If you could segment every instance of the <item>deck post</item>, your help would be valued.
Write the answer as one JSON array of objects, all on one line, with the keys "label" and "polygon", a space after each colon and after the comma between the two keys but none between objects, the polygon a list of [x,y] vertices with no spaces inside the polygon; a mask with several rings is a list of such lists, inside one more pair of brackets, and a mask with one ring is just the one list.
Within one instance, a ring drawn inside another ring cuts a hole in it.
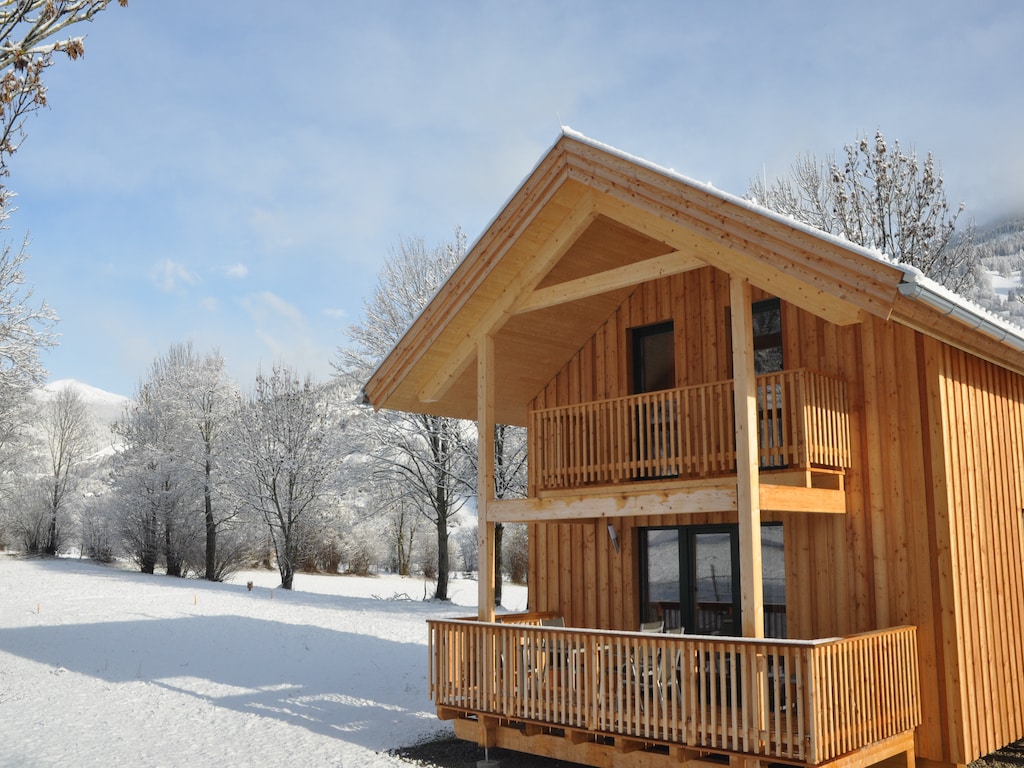
[{"label": "deck post", "polygon": [[[752,295],[749,281],[731,274],[730,284],[737,480],[737,506],[740,559],[740,578],[743,637],[764,638],[764,612],[760,518],[760,490],[759,477],[757,389],[753,342]],[[754,704],[754,722],[759,732],[765,732],[767,717],[767,703],[765,699],[767,663],[762,656],[757,661],[753,680],[748,675],[743,683],[745,701]],[[759,768],[759,760],[746,758],[741,761],[743,768]]]},{"label": "deck post", "polygon": [[490,334],[483,334],[478,343],[477,358],[478,498],[478,530],[477,534],[478,554],[478,617],[480,621],[493,622],[495,617],[494,603],[495,587],[494,563],[495,559],[495,543],[494,526],[489,517],[489,506],[494,497],[495,488],[494,467],[495,452],[494,447],[495,410],[494,339]]},{"label": "deck post", "polygon": [[743,637],[764,637],[764,613],[760,524],[760,497],[757,422],[757,391],[754,366],[751,287],[749,281],[732,274],[730,284],[732,348],[733,365],[737,478],[737,504],[740,556],[740,576],[742,615]]}]

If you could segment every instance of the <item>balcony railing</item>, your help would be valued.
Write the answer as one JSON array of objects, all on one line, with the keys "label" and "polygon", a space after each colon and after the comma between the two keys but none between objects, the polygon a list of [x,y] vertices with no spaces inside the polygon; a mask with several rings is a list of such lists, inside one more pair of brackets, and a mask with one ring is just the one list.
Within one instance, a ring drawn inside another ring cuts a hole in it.
[{"label": "balcony railing", "polygon": [[702,750],[815,765],[913,730],[921,721],[915,627],[903,627],[840,638],[812,641],[773,640],[616,632],[536,626],[533,622],[482,623],[470,620],[430,621],[430,695],[445,717],[482,716]]},{"label": "balcony railing", "polygon": [[[538,491],[662,478],[690,479],[735,474],[736,460],[732,379],[720,382],[534,411],[528,420],[531,485]],[[845,381],[804,368],[757,376],[758,446],[760,464],[763,469],[817,469],[843,470],[850,465],[849,417]]]}]

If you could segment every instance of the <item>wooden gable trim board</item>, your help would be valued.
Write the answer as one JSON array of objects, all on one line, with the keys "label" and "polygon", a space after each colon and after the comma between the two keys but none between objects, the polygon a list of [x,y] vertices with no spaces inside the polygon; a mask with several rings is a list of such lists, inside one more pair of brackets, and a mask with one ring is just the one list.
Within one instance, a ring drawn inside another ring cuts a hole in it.
[{"label": "wooden gable trim board", "polygon": [[793,221],[787,228],[765,213],[753,211],[750,205],[721,193],[713,195],[678,177],[643,167],[637,168],[585,145],[572,145],[568,174],[620,203],[626,216],[653,219],[647,226],[657,227],[648,233],[666,240],[666,228],[670,222],[723,247],[713,264],[729,271],[740,271],[753,278],[775,273],[794,278],[843,302],[850,302],[879,316],[885,316],[903,273],[899,268],[863,253],[855,246],[834,242],[822,233],[805,233]]},{"label": "wooden gable trim board", "polygon": [[501,210],[478,241],[473,246],[388,356],[380,364],[364,388],[370,402],[379,409],[390,399],[401,382],[444,331],[449,323],[470,301],[477,290],[553,196],[562,188],[567,177],[560,163],[560,152],[552,151],[537,166],[515,193],[511,202]]},{"label": "wooden gable trim board", "polygon": [[693,216],[694,207],[685,201],[652,198],[639,194],[635,186],[626,188],[619,181],[609,181],[602,190],[599,210],[607,216],[685,252],[690,253],[725,271],[742,273],[760,287],[779,297],[815,313],[840,326],[859,322],[861,309],[884,317],[888,313],[902,272],[886,264],[870,264],[881,268],[871,275],[850,267],[858,262],[853,258],[837,259],[840,249],[828,249],[823,242],[816,252],[803,251],[774,241],[758,230],[738,225],[724,216],[713,225]]}]

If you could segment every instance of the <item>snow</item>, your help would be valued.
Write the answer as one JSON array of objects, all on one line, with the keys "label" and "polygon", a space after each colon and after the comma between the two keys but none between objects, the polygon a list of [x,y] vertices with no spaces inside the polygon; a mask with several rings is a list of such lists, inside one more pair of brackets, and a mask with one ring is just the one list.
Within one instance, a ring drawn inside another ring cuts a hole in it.
[{"label": "snow", "polygon": [[[427,693],[427,619],[471,615],[475,612],[477,581],[453,579],[451,604],[422,600],[432,586],[418,578],[297,575],[295,592],[280,590],[276,572],[242,572],[227,585],[155,576],[76,559],[42,560],[0,554],[0,737],[0,764],[15,766],[187,765],[191,768],[296,764],[307,766],[407,766],[386,751],[452,731],[437,719]],[[511,611],[525,609],[525,588],[506,586],[505,597]]]},{"label": "snow", "polygon": [[75,389],[98,423],[107,427],[116,420],[122,417],[124,406],[130,402],[130,398],[103,390],[73,379],[62,379],[47,383],[38,393],[40,401],[46,401],[60,391],[69,387]]},{"label": "snow", "polygon": [[1024,283],[1024,274],[1020,271],[1015,271],[1008,277],[993,271],[988,271],[987,274],[991,284],[993,291],[1000,299],[1004,304],[1008,299],[1009,293],[1012,291],[1019,293]]}]

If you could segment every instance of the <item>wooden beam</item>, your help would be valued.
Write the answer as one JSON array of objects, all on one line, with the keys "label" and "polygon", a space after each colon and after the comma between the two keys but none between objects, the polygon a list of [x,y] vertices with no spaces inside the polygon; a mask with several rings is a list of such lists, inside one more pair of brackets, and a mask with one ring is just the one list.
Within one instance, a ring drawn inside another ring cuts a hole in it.
[{"label": "wooden beam", "polygon": [[770,485],[761,483],[759,489],[760,511],[832,514],[845,514],[847,510],[845,491],[840,489],[811,488],[783,485]]},{"label": "wooden beam", "polygon": [[724,271],[744,274],[760,288],[835,324],[843,326],[862,322],[864,309],[883,316],[891,309],[891,299],[883,304],[871,296],[858,296],[851,291],[840,296],[835,293],[835,277],[829,275],[827,263],[822,263],[820,271],[812,271],[802,265],[794,263],[781,267],[771,262],[780,262],[782,257],[761,245],[721,232],[714,237],[691,228],[690,223],[676,220],[684,215],[680,213],[666,217],[608,195],[601,195],[595,202],[597,212],[619,223],[685,252],[698,254],[708,263]]},{"label": "wooden beam", "polygon": [[760,527],[760,479],[758,461],[757,400],[753,347],[752,296],[750,281],[733,274],[730,281],[731,321],[733,364],[737,482],[737,509],[739,528],[741,603],[743,633],[744,637],[764,637],[764,613]]},{"label": "wooden beam", "polygon": [[673,252],[577,279],[538,289],[518,302],[513,308],[514,313],[519,314],[547,308],[632,286],[706,266],[707,262],[695,256],[674,250]]},{"label": "wooden beam", "polygon": [[495,476],[494,419],[495,401],[494,338],[486,333],[480,340],[477,352],[478,468],[478,617],[480,621],[493,622],[495,614],[495,576],[494,572],[495,552],[494,524],[489,517],[489,508],[495,497]]},{"label": "wooden beam", "polygon": [[[493,500],[487,507],[490,522],[541,522],[554,521],[567,522],[647,515],[737,512],[737,491],[735,483],[715,485],[693,485],[667,490],[642,492],[604,487],[592,494],[563,495],[539,498]],[[764,511],[825,514],[846,514],[846,495],[843,490],[760,483],[759,488],[760,509]]]},{"label": "wooden beam", "polygon": [[446,360],[427,380],[418,393],[420,401],[426,403],[439,401],[471,363],[481,336],[485,334],[495,335],[505,324],[511,315],[511,308],[520,297],[530,292],[544,277],[596,218],[592,193],[587,193],[581,198],[570,212],[547,238],[527,267],[518,274],[516,280],[504,287],[501,301],[494,302],[476,323],[473,331],[464,338]]},{"label": "wooden beam", "polygon": [[560,496],[556,498],[495,500],[488,511],[492,522],[531,522],[554,521],[569,522],[581,520],[649,515],[676,514],[688,514],[736,511],[736,492],[735,485],[686,488],[669,492],[635,493],[604,487],[605,495]]}]

